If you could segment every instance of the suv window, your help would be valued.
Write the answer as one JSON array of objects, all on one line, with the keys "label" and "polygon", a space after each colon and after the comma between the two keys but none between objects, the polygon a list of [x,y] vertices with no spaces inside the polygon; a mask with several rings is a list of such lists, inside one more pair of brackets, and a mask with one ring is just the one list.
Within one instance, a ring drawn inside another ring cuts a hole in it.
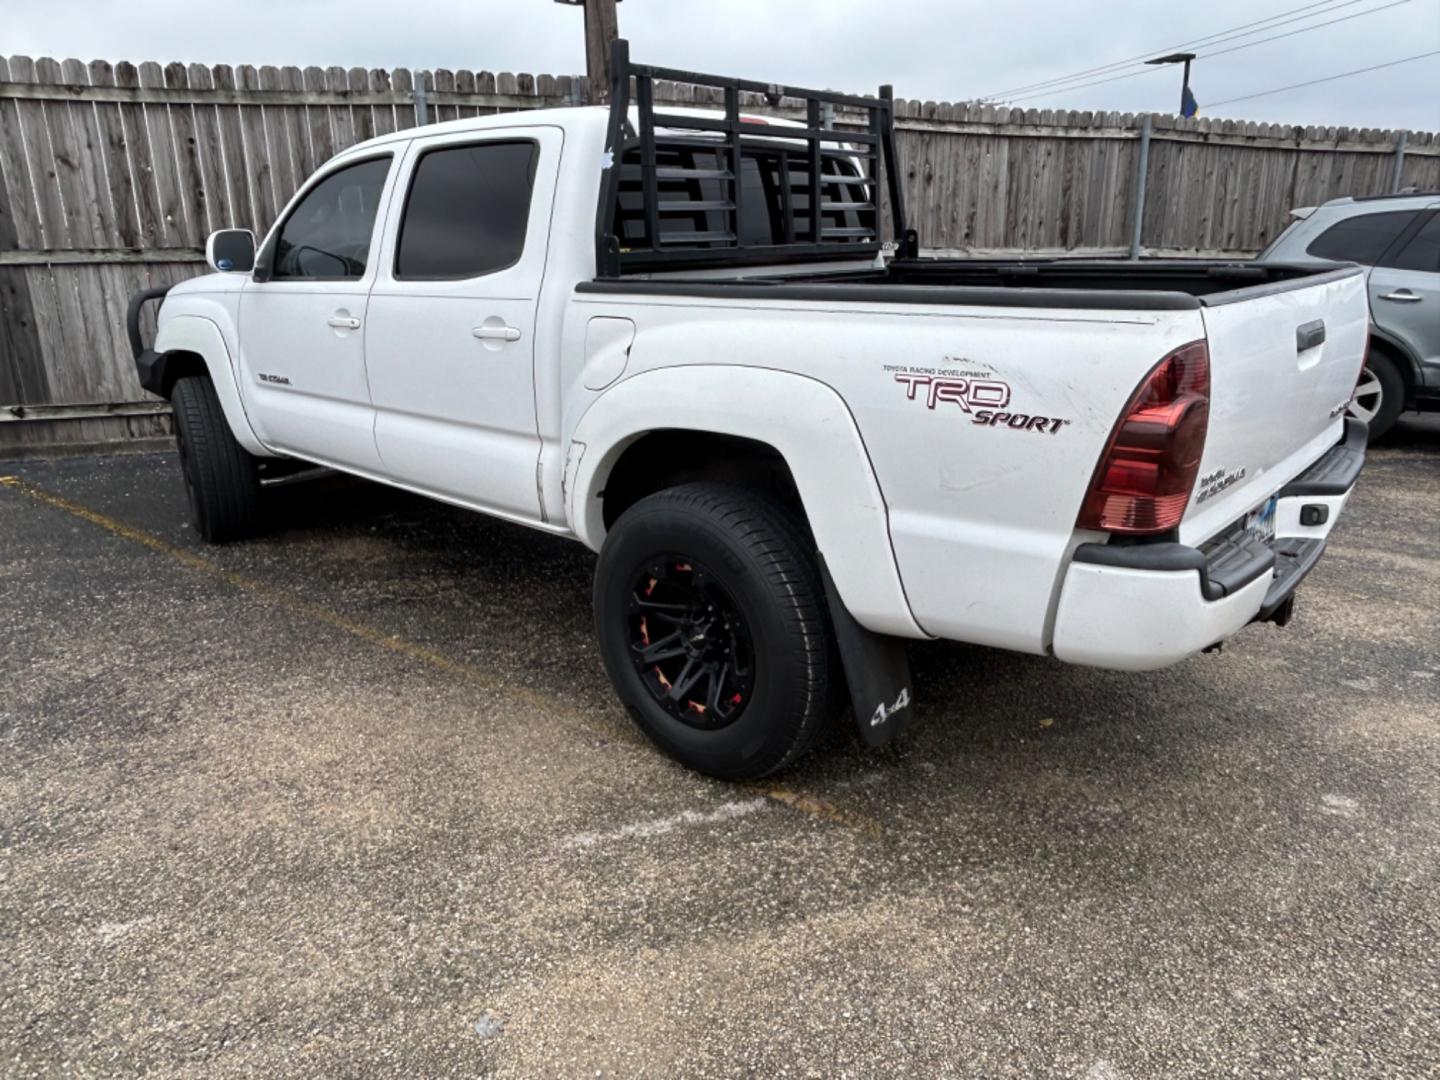
[{"label": "suv window", "polygon": [[364,274],[379,202],[392,159],[388,155],[342,168],[324,178],[304,197],[282,226],[277,240],[272,278],[296,279],[358,279]]},{"label": "suv window", "polygon": [[1383,265],[1399,269],[1434,272],[1440,272],[1440,213],[1435,213],[1409,240],[1398,252],[1382,260]]},{"label": "suv window", "polygon": [[1338,222],[1321,233],[1306,249],[1307,254],[1319,258],[1341,261],[1352,261],[1373,266],[1405,228],[1413,221],[1418,211],[1410,210],[1357,215]]},{"label": "suv window", "polygon": [[523,253],[539,148],[533,141],[493,142],[428,150],[417,161],[401,224],[395,267],[395,278],[424,279],[450,279],[474,277],[498,271],[517,263]]}]

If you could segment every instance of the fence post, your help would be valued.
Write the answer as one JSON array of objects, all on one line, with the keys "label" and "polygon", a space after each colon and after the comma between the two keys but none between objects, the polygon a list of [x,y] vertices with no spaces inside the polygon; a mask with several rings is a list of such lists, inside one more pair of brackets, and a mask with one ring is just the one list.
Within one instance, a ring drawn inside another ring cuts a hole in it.
[{"label": "fence post", "polygon": [[1403,168],[1408,137],[1408,131],[1403,130],[1399,133],[1395,149],[1394,164],[1391,188],[1391,193],[1398,193],[1401,188]]},{"label": "fence post", "polygon": [[1146,114],[1143,118],[1140,134],[1135,189],[1135,198],[1129,256],[1133,260],[1138,260],[1140,255],[1148,173],[1148,158],[1152,126],[1152,115]]},{"label": "fence post", "polygon": [[416,78],[413,92],[417,122],[417,126],[428,126],[428,105],[426,85],[428,80],[427,73],[421,71],[416,73]]}]

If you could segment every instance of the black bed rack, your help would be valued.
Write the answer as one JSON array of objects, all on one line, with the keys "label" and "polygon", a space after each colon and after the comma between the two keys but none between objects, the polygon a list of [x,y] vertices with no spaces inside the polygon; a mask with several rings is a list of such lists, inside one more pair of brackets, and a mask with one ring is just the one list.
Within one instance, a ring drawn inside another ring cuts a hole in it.
[{"label": "black bed rack", "polygon": [[[612,42],[612,80],[605,174],[601,186],[596,227],[597,274],[615,278],[623,273],[765,263],[873,258],[881,251],[880,184],[882,171],[888,185],[890,216],[901,255],[914,255],[915,233],[907,229],[895,150],[892,88],[881,86],[878,98],[841,94],[631,63],[627,40]],[[742,225],[742,154],[763,151],[781,155],[775,174],[780,207],[779,234],[766,243],[749,241]],[[653,84],[658,79],[722,91],[723,116],[656,111]],[[774,108],[784,98],[801,99],[805,114],[804,127],[776,126],[741,116],[740,94],[759,93]],[[714,168],[680,167],[659,163],[698,149],[715,151]],[[829,127],[836,108],[863,113],[863,127]],[[689,215],[700,224],[689,230],[662,229],[662,219],[675,214]],[[616,234],[625,215],[641,217],[637,236]],[[862,175],[838,175],[835,158],[863,166]],[[663,198],[682,181],[691,186],[691,196],[677,201]],[[633,80],[638,123],[632,129],[628,118]],[[622,190],[627,184],[632,206],[622,211]],[[803,221],[796,212],[797,195],[806,199]],[[828,224],[826,219],[848,214],[848,224]],[[792,163],[798,164],[803,183],[792,182]],[[718,198],[695,195],[702,183]]]}]

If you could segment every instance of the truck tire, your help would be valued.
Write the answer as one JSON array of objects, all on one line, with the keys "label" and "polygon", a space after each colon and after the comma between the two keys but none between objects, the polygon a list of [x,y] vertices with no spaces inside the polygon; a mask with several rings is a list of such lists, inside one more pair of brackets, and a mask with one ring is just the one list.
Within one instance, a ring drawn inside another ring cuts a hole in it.
[{"label": "truck tire", "polygon": [[209,376],[194,375],[178,378],[171,393],[180,461],[193,524],[200,536],[210,543],[221,543],[250,537],[258,530],[260,514],[260,486],[257,460],[235,441]]},{"label": "truck tire", "polygon": [[1405,385],[1398,365],[1388,353],[1372,344],[1366,358],[1365,365],[1347,414],[1366,420],[1369,427],[1368,440],[1372,443],[1384,438],[1396,422],[1404,407]]},{"label": "truck tire", "polygon": [[609,532],[596,569],[594,606],[602,657],[619,697],[644,733],[678,762],[705,774],[733,780],[758,778],[788,765],[810,748],[833,709],[838,663],[822,584],[804,531],[784,505],[748,488],[712,483],[690,483],[648,496],[627,509]]}]

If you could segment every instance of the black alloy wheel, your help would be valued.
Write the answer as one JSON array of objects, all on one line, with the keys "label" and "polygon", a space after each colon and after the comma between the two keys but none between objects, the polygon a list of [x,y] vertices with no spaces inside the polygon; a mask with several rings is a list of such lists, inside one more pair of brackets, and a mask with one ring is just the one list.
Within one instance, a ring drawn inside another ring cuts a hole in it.
[{"label": "black alloy wheel", "polygon": [[630,651],[635,670],[660,707],[680,722],[702,729],[718,729],[736,721],[752,696],[755,671],[754,646],[746,620],[729,593],[704,566],[677,554],[669,554],[647,563],[635,577],[629,607]]},{"label": "black alloy wheel", "polygon": [[602,657],[618,696],[643,732],[676,760],[697,771],[729,779],[751,779],[782,769],[806,751],[842,703],[843,680],[813,543],[795,509],[763,492],[731,484],[700,482],[676,486],[645,497],[626,509],[610,528],[596,567],[594,594],[596,625]]}]

